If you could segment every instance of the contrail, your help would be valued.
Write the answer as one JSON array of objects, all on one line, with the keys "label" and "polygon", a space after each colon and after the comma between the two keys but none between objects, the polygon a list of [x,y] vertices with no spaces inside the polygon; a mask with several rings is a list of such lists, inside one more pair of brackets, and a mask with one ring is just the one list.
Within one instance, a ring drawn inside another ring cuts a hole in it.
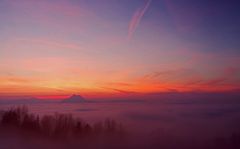
[{"label": "contrail", "polygon": [[129,24],[128,33],[128,39],[132,39],[131,38],[133,35],[137,27],[141,21],[141,20],[145,13],[148,9],[150,5],[152,0],[148,0],[145,4],[143,8],[138,8],[138,9],[134,14]]}]

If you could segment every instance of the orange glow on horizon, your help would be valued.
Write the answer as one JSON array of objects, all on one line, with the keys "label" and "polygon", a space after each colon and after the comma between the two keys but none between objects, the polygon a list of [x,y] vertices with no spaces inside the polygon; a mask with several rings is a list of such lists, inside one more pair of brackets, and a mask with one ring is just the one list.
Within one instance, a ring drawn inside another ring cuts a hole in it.
[{"label": "orange glow on horizon", "polygon": [[69,97],[69,95],[46,95],[42,96],[35,96],[36,98],[46,100],[47,99],[51,99],[56,100],[65,99]]},{"label": "orange glow on horizon", "polygon": [[[63,99],[68,97],[74,94],[79,94],[91,98],[106,97],[129,96],[137,94],[157,93],[162,92],[192,92],[196,91],[211,92],[222,92],[236,90],[235,86],[229,85],[216,85],[200,84],[193,85],[175,84],[154,84],[150,82],[132,83],[133,84],[115,83],[110,84],[108,83],[99,85],[95,87],[89,84],[88,88],[84,88],[84,86],[79,86],[79,87],[75,84],[72,85],[67,82],[63,82],[55,84],[50,85],[38,86],[36,82],[27,81],[27,84],[23,85],[22,80],[16,79],[9,79],[12,81],[16,82],[9,85],[5,84],[0,86],[0,96],[9,96],[13,95],[18,96],[29,96],[36,97],[40,99]],[[64,84],[68,84],[65,87]],[[10,82],[5,82],[8,83]]]}]

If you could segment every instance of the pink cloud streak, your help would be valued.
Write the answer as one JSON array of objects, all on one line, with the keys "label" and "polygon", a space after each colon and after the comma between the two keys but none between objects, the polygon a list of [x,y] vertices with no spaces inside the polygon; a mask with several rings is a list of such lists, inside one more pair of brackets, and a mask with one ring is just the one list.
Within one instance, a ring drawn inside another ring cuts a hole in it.
[{"label": "pink cloud streak", "polygon": [[141,20],[145,13],[148,9],[150,5],[152,0],[148,0],[144,6],[143,8],[139,8],[134,14],[129,24],[128,33],[128,39],[132,39],[131,38],[133,35],[138,26],[141,21]]}]

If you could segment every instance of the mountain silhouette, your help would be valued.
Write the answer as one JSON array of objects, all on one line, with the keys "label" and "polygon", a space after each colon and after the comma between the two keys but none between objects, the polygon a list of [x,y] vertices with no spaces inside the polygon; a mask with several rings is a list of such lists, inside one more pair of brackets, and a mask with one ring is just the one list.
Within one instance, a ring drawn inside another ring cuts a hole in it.
[{"label": "mountain silhouette", "polygon": [[62,99],[62,103],[81,103],[86,102],[85,98],[80,95],[73,95],[68,98],[63,100]]}]

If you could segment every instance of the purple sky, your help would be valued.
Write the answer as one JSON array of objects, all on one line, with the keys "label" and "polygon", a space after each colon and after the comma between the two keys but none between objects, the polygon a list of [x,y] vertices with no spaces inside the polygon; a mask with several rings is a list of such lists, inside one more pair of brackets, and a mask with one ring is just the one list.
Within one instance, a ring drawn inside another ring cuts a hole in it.
[{"label": "purple sky", "polygon": [[109,94],[138,92],[143,93],[167,91],[225,91],[236,90],[240,88],[240,41],[240,19],[239,2],[226,0],[220,2],[203,0],[199,1],[190,0],[74,0],[1,0],[0,5],[0,90],[0,95],[34,95],[38,96],[47,95],[63,95],[75,93],[91,94],[100,93]]}]

